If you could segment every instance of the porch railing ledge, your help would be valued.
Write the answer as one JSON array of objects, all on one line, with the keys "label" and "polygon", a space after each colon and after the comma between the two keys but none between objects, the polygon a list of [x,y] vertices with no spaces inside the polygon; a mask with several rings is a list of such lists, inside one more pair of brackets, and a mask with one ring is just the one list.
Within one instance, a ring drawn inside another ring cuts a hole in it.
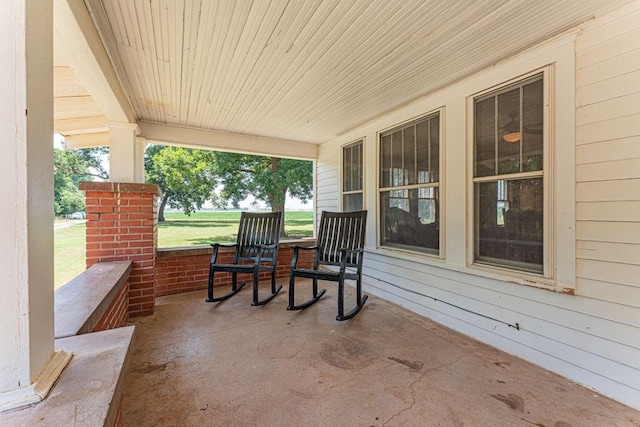
[{"label": "porch railing ledge", "polygon": [[125,285],[132,270],[133,263],[129,261],[101,262],[93,265],[59,289],[54,292],[55,338],[60,338],[93,332],[120,292]]},{"label": "porch railing ledge", "polygon": [[72,353],[73,357],[48,397],[37,404],[10,412],[0,413],[0,426],[69,426],[73,425],[84,426],[122,426],[122,398],[124,386],[124,378],[132,357],[134,332],[135,326],[128,326],[94,333],[55,339],[55,347]]},{"label": "porch railing ledge", "polygon": [[[199,245],[195,246],[172,247],[160,248],[156,249],[156,256],[159,258],[163,258],[179,256],[194,256],[212,254],[212,247],[209,245]],[[304,238],[300,239],[290,239],[280,240],[279,244],[281,249],[290,247],[294,245],[312,245],[316,242],[315,238]],[[233,248],[221,248],[219,252],[232,252]]]}]

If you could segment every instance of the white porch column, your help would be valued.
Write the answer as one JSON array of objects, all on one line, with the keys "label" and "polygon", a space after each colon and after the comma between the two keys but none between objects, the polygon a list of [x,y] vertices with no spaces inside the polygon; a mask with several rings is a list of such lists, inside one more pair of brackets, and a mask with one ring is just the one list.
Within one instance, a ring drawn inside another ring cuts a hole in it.
[{"label": "white porch column", "polygon": [[136,183],[145,183],[144,164],[144,154],[147,146],[147,142],[146,138],[142,137],[136,137],[135,158],[136,163],[139,167],[136,168],[134,178]]},{"label": "white porch column", "polygon": [[3,215],[0,239],[4,248],[0,261],[0,410],[37,402],[44,398],[68,361],[68,356],[62,352],[54,353],[53,290],[53,145],[52,12],[52,0],[11,0],[3,3],[3,10],[0,14],[0,110],[0,134],[3,138],[3,153],[0,157],[0,199]]},{"label": "white porch column", "polygon": [[110,174],[111,182],[119,182],[142,183],[144,171],[144,161],[143,157],[144,151],[139,149],[141,144],[137,141],[137,136],[140,132],[138,125],[134,123],[112,122],[108,122],[109,134]]}]

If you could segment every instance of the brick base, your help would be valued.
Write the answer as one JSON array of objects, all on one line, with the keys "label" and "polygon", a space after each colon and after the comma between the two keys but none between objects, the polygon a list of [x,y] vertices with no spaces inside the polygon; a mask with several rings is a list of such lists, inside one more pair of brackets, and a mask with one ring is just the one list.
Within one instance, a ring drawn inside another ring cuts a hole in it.
[{"label": "brick base", "polygon": [[129,315],[128,310],[128,304],[129,286],[127,282],[118,293],[114,300],[97,323],[93,330],[95,332],[126,326],[128,322]]},{"label": "brick base", "polygon": [[129,183],[99,182],[81,182],[79,188],[86,193],[86,210],[87,214],[86,233],[86,245],[87,267],[99,262],[133,260],[133,269],[129,278],[128,312],[131,317],[152,314],[154,307],[154,291],[155,253],[157,245],[157,216],[159,191],[157,185]]},{"label": "brick base", "polygon": [[[155,297],[205,289],[207,288],[208,274],[212,251],[211,247],[199,247],[197,248],[183,248],[161,249],[157,250],[155,276],[156,281],[155,288]],[[288,278],[293,254],[292,244],[298,244],[313,245],[314,241],[305,240],[304,242],[289,242],[280,244],[276,273],[277,278]],[[298,267],[310,268],[313,261],[313,251],[301,251],[298,261]],[[216,273],[214,287],[231,285],[231,273]],[[233,254],[231,250],[221,249],[218,256],[219,263],[231,263]],[[238,277],[239,282],[250,282],[252,279],[251,275],[241,273]],[[260,280],[270,280],[270,273],[260,273]]]}]

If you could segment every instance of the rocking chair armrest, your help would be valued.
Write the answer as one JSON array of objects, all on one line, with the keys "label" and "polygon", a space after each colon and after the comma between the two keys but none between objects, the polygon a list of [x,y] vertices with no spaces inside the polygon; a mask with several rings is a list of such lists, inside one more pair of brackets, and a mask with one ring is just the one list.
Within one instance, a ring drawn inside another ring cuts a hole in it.
[{"label": "rocking chair armrest", "polygon": [[278,247],[278,246],[277,242],[276,244],[258,244],[254,246],[258,249],[258,251],[254,265],[256,268],[260,265],[263,252],[261,251],[264,249],[274,249]]},{"label": "rocking chair armrest", "polygon": [[314,251],[318,249],[317,245],[310,246],[292,245],[291,247],[294,251],[291,263],[291,268],[297,268],[297,264],[299,252],[300,249],[305,250],[314,250]]},{"label": "rocking chair armrest", "polygon": [[304,250],[315,250],[319,247],[316,245],[310,246],[292,245],[291,248],[295,250],[303,249]]},{"label": "rocking chair armrest", "polygon": [[365,248],[348,249],[350,248],[340,248],[339,251],[341,255],[340,256],[340,271],[344,273],[346,269],[347,254],[359,254],[363,252]]},{"label": "rocking chair armrest", "polygon": [[218,251],[220,247],[229,248],[236,248],[240,245],[237,243],[214,243],[209,245],[213,247],[213,251],[212,255],[211,264],[213,264],[217,261]]}]

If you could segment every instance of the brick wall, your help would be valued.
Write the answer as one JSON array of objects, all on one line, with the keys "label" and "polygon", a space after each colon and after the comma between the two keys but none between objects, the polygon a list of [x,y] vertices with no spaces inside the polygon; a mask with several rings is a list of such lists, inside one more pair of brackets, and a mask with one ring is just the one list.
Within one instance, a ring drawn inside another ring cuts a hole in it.
[{"label": "brick wall", "polygon": [[129,290],[128,279],[118,292],[115,298],[97,323],[92,332],[96,332],[125,326],[127,325],[129,316],[128,307],[128,298]]},{"label": "brick wall", "polygon": [[131,317],[152,314],[154,307],[155,253],[157,246],[157,215],[159,191],[157,185],[128,183],[96,182],[81,182],[80,187],[86,194],[86,210],[87,214],[86,235],[86,257],[87,267],[99,262],[129,260],[134,262],[132,273],[129,278],[128,312]]},{"label": "brick wall", "polygon": [[[156,296],[161,296],[205,289],[207,288],[209,265],[211,260],[212,248],[208,247],[201,247],[197,248],[184,248],[158,249],[156,261]],[[292,244],[313,244],[313,241],[306,240],[303,242],[289,242],[280,244],[276,274],[278,278],[288,278],[293,254]],[[301,251],[298,263],[299,267],[310,267],[313,260],[313,251]],[[220,272],[215,275],[215,287],[231,284],[231,273]],[[231,263],[233,254],[231,250],[221,249],[218,256],[218,262],[225,263]],[[238,281],[251,283],[252,277],[248,275],[238,275]],[[260,274],[260,280],[270,280],[270,274],[265,272]]]}]

